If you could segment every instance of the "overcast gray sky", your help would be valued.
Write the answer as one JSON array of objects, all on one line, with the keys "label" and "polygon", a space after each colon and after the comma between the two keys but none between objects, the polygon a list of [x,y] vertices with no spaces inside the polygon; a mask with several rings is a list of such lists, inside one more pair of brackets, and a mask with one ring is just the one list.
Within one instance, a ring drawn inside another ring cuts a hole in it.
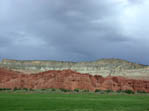
[{"label": "overcast gray sky", "polygon": [[19,59],[36,59],[70,61],[89,61],[98,59],[103,58],[119,58],[124,59],[135,62],[145,64],[149,64],[149,27],[149,0],[0,0],[0,58]]}]

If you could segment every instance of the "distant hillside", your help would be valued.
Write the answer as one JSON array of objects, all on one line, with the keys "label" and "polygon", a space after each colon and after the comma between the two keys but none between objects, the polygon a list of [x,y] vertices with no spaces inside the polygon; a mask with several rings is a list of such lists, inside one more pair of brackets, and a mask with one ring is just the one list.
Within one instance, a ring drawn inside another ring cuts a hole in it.
[{"label": "distant hillside", "polygon": [[102,59],[98,60],[94,62],[92,62],[92,64],[99,65],[105,65],[103,66],[110,68],[108,69],[115,68],[119,68],[117,67],[124,69],[136,69],[143,68],[147,67],[147,66],[140,64],[133,63],[125,60],[117,59]]},{"label": "distant hillside", "polygon": [[14,70],[20,71],[26,73],[36,73],[51,70],[62,70],[69,69],[82,73],[89,73],[93,75],[97,74],[98,75],[106,76],[111,75],[116,75],[137,77],[141,76],[145,78],[147,77],[145,76],[149,76],[149,66],[147,66],[130,62],[125,60],[117,59],[103,59],[95,61],[89,62],[72,62],[54,61],[45,61],[33,60],[35,61],[28,60],[24,61],[18,60],[11,60],[5,59],[0,63],[0,67],[2,67]]}]

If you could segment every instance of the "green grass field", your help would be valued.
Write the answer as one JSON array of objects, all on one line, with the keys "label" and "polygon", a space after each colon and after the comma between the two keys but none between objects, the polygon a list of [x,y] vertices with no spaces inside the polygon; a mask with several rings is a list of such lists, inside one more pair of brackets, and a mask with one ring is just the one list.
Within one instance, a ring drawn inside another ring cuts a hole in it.
[{"label": "green grass field", "polygon": [[89,94],[91,93],[83,94],[73,94],[53,93],[13,93],[5,92],[7,93],[1,92],[0,93],[0,111],[149,111],[149,95],[140,95],[134,94],[136,95],[116,94]]}]

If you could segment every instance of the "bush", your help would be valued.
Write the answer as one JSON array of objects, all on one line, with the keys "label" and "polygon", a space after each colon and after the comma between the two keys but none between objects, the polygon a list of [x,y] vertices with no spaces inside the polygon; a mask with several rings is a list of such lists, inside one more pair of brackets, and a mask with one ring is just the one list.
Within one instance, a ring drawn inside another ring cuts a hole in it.
[{"label": "bush", "polygon": [[144,93],[145,94],[147,92],[138,90],[137,93]]},{"label": "bush", "polygon": [[106,92],[102,90],[100,93],[100,94],[104,94]]},{"label": "bush", "polygon": [[28,88],[23,88],[23,90],[28,91]]},{"label": "bush", "polygon": [[125,90],[124,92],[128,94],[133,94],[135,93],[131,90]]},{"label": "bush", "polygon": [[60,88],[62,89],[59,89],[63,92],[71,92],[71,90],[67,89]]},{"label": "bush", "polygon": [[83,92],[89,92],[89,90],[83,90]]},{"label": "bush", "polygon": [[117,90],[116,92],[119,93],[123,93],[125,91],[121,90]]},{"label": "bush", "polygon": [[23,90],[20,88],[15,87],[13,90],[14,91],[19,90]]},{"label": "bush", "polygon": [[56,91],[56,89],[54,88],[52,88],[51,91]]},{"label": "bush", "polygon": [[15,91],[19,89],[16,87],[12,90]]},{"label": "bush", "polygon": [[100,89],[96,89],[95,92],[101,92],[101,90]]},{"label": "bush", "polygon": [[34,91],[31,87],[29,90],[30,91]]},{"label": "bush", "polygon": [[74,89],[75,92],[79,92],[81,90],[78,89]]},{"label": "bush", "polygon": [[0,91],[9,90],[11,90],[11,88],[0,88]]},{"label": "bush", "polygon": [[105,92],[110,93],[114,91],[111,90],[105,90]]}]

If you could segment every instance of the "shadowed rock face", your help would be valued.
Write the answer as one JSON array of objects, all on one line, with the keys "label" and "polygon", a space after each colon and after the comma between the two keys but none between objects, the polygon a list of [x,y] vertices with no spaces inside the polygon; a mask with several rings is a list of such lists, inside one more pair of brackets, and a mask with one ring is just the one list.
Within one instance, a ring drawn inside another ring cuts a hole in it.
[{"label": "shadowed rock face", "polygon": [[27,74],[32,73],[37,73],[46,71],[51,70],[66,70],[68,69],[76,71],[82,73],[88,73],[92,75],[99,75],[99,74],[105,77],[109,75],[116,76],[122,76],[130,78],[141,79],[149,79],[149,67],[147,66],[142,65],[129,62],[124,60],[116,59],[103,59],[91,62],[67,62],[49,61],[27,61],[11,60],[5,59],[0,63],[0,67],[7,68],[13,70],[22,72]]},{"label": "shadowed rock face", "polygon": [[141,80],[127,79],[123,77],[114,77],[110,76],[105,78],[101,76],[97,75],[93,76],[88,74],[81,74],[81,73],[70,70],[56,71],[48,71],[35,74],[22,74],[18,72],[13,71],[0,68],[0,88],[9,88],[13,89],[14,88],[30,88],[34,89],[51,88],[59,88],[70,89],[72,90],[77,88],[82,89],[87,89],[93,91],[97,89],[106,90],[108,89],[116,91],[119,90],[125,90],[142,91],[149,92],[149,81]]}]

